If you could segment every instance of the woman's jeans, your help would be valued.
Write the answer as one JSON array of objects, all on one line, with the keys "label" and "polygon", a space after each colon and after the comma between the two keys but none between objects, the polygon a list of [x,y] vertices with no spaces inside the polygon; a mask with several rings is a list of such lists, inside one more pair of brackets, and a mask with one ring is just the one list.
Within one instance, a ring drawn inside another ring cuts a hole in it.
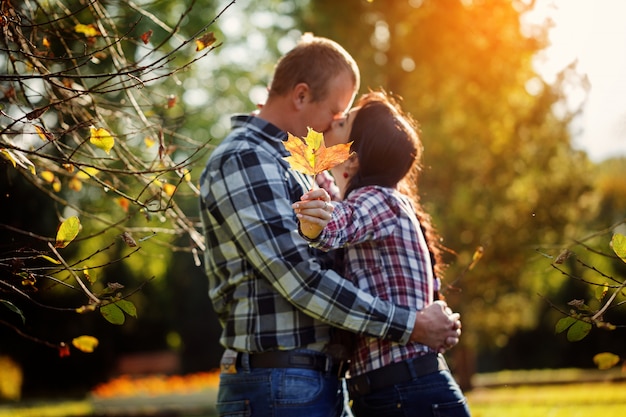
[{"label": "woman's jeans", "polygon": [[429,417],[469,417],[470,413],[464,396],[458,385],[448,370],[443,370],[419,377],[405,383],[395,385],[361,396],[356,394],[352,398],[352,411],[356,417],[388,417],[406,417],[410,416]]},{"label": "woman's jeans", "polygon": [[252,369],[244,367],[233,374],[221,374],[217,404],[217,411],[219,416],[240,417],[238,416],[269,417],[332,417],[341,415],[343,398],[339,378],[331,372],[325,373],[307,369],[285,368],[258,368]]}]

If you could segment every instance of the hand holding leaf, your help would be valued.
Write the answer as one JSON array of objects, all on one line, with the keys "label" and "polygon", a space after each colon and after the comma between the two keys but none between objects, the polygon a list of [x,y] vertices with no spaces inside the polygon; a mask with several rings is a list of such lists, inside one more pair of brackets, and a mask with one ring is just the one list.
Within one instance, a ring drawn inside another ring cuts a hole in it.
[{"label": "hand holding leaf", "polygon": [[284,158],[290,164],[292,169],[308,175],[316,175],[337,165],[345,161],[351,156],[350,147],[353,142],[326,147],[324,143],[323,134],[308,127],[308,135],[304,138],[300,138],[288,133],[288,140],[284,142],[285,147],[292,155]]}]

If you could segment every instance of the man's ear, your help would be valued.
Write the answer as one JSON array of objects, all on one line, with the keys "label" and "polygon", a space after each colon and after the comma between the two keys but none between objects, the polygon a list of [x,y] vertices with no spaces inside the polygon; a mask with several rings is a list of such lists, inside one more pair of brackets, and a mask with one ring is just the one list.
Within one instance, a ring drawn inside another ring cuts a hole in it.
[{"label": "man's ear", "polygon": [[307,83],[299,83],[293,88],[291,98],[292,98],[292,102],[295,108],[300,109],[309,100],[310,96],[310,89]]}]

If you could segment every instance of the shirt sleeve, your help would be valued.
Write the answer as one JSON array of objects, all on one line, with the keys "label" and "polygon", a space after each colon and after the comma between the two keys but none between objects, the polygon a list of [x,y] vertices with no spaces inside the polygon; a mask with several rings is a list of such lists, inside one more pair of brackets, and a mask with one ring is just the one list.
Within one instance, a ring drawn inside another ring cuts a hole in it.
[{"label": "shirt sleeve", "polygon": [[351,193],[346,200],[335,204],[331,220],[316,239],[309,240],[310,246],[327,251],[370,241],[380,240],[392,234],[398,223],[398,209],[396,202],[383,192],[373,187],[365,187]]},{"label": "shirt sleeve", "polygon": [[211,177],[210,196],[213,204],[205,204],[207,210],[212,210],[212,216],[220,219],[232,235],[240,253],[244,254],[254,270],[269,282],[284,298],[301,311],[321,321],[350,331],[392,340],[403,344],[407,343],[415,322],[416,312],[407,308],[394,305],[360,290],[349,280],[345,279],[332,270],[324,269],[312,253],[308,243],[299,236],[296,217],[290,205],[304,192],[295,175],[300,175],[289,170],[287,164],[270,153],[254,150],[233,153],[219,162],[219,167],[214,167]]}]

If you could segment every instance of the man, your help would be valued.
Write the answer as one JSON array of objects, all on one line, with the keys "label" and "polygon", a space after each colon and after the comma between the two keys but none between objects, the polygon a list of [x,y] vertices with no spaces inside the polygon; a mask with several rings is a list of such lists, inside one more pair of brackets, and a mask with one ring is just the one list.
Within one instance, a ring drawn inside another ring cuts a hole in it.
[{"label": "man", "polygon": [[299,235],[291,204],[313,186],[312,179],[292,170],[283,158],[288,155],[283,145],[288,133],[305,137],[308,127],[320,132],[327,130],[333,120],[346,112],[354,99],[360,83],[358,67],[352,58],[341,46],[327,39],[305,35],[296,47],[278,61],[267,100],[256,115],[234,116],[233,130],[213,152],[201,176],[201,215],[207,246],[205,260],[212,303],[223,327],[220,343],[225,347],[217,406],[219,415],[331,416],[340,414],[342,403],[338,375],[342,371],[327,351],[333,327],[404,343],[413,340],[441,349],[455,345],[460,334],[459,316],[440,303],[418,312],[394,305],[365,293],[330,269],[322,254],[313,251]]}]

